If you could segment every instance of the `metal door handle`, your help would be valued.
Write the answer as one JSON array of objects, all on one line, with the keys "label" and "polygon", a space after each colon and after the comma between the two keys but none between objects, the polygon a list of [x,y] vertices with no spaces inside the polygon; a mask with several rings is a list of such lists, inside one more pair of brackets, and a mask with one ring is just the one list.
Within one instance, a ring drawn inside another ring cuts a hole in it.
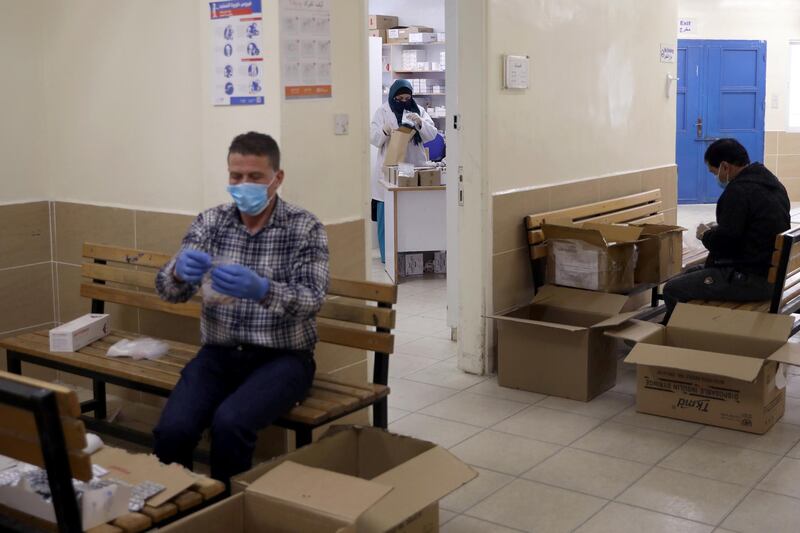
[{"label": "metal door handle", "polygon": [[695,125],[696,129],[697,138],[702,138],[703,136],[703,124],[702,117],[698,117],[697,121]]}]

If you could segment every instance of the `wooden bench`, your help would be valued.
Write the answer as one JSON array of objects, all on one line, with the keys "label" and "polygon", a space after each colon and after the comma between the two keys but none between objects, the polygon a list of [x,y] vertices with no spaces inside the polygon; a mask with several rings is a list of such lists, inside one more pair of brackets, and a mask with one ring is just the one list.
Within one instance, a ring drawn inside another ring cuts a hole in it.
[{"label": "wooden bench", "polygon": [[[306,400],[277,421],[276,425],[295,431],[296,445],[300,447],[311,442],[314,429],[369,406],[373,407],[373,424],[386,429],[388,422],[387,402],[389,354],[393,353],[395,316],[392,306],[397,300],[397,286],[371,282],[332,279],[325,302],[318,316],[319,342],[374,352],[374,368],[373,383],[347,383],[322,375],[317,375]],[[199,346],[169,341],[169,353],[156,360],[135,360],[128,358],[108,358],[105,353],[112,344],[123,338],[134,338],[140,335],[118,331],[73,353],[57,353],[50,350],[47,330],[1,339],[0,347],[7,349],[7,365],[10,372],[21,375],[21,362],[32,363],[87,377],[93,380],[94,398],[80,405],[83,412],[93,411],[94,417],[83,417],[88,427],[147,445],[151,445],[151,436],[106,423],[106,382],[167,398],[179,378],[182,367],[197,354]],[[201,312],[201,301],[198,296],[186,303],[174,304],[161,300],[154,290],[154,281],[157,270],[172,258],[165,254],[127,248],[87,243],[83,247],[83,257],[91,261],[81,266],[84,281],[80,288],[81,296],[91,299],[91,312],[102,313],[107,302],[199,319]]]},{"label": "wooden bench", "polygon": [[[44,468],[47,472],[51,490],[57,525],[4,506],[0,505],[0,517],[6,517],[14,523],[0,521],[0,529],[17,528],[17,525],[32,525],[40,529],[76,532],[82,531],[80,514],[71,478],[87,481],[92,478],[91,456],[82,451],[86,446],[86,434],[83,422],[79,420],[81,410],[76,393],[65,387],[0,371],[0,418],[3,422],[0,428],[0,454]],[[139,532],[157,526],[195,511],[219,498],[226,491],[223,483],[198,475],[194,485],[158,507],[146,506],[140,511],[128,513],[107,524],[87,530],[93,533]]]}]

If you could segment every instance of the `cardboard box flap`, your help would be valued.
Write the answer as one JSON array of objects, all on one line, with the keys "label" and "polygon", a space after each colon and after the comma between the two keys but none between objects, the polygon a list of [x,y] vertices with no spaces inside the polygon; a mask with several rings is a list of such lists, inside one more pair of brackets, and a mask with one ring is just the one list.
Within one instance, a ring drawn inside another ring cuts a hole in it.
[{"label": "cardboard box flap", "polygon": [[679,328],[687,330],[702,331],[735,337],[744,337],[775,342],[780,344],[785,343],[789,336],[794,320],[791,316],[750,311],[736,310],[712,306],[703,306],[679,303],[669,321],[668,328]]},{"label": "cardboard box flap", "polygon": [[449,452],[437,446],[402,464],[374,478],[374,482],[393,486],[394,490],[360,517],[357,522],[359,532],[380,532],[387,531],[403,522],[406,518],[424,509],[477,476],[477,473]]},{"label": "cardboard box flap", "polygon": [[542,228],[543,234],[546,240],[579,240],[600,248],[605,248],[609,246],[601,232],[594,230],[583,229],[577,226],[569,226],[562,224],[553,224],[543,223]]},{"label": "cardboard box flap", "polygon": [[392,487],[375,481],[369,481],[323,469],[309,467],[290,461],[285,461],[252,483],[247,490],[298,506],[340,518],[351,523],[385,496],[392,491]]},{"label": "cardboard box flap", "polygon": [[576,332],[585,331],[587,327],[576,326],[554,322],[549,322],[527,319],[501,315],[493,315],[489,317],[496,320],[508,322],[513,322],[528,325],[536,325],[545,326],[551,328],[559,329],[571,332]]},{"label": "cardboard box flap", "polygon": [[632,319],[640,313],[640,311],[631,311],[633,312],[622,313],[611,317],[598,323],[597,323],[590,327],[593,329],[605,329],[614,327],[619,326]]},{"label": "cardboard box flap", "polygon": [[755,380],[762,368],[763,360],[757,358],[686,349],[660,345],[646,344],[637,344],[626,358],[624,362],[651,366],[664,367],[708,374],[718,375],[749,382]]},{"label": "cardboard box flap", "polygon": [[610,337],[631,341],[637,343],[641,342],[659,332],[664,330],[664,326],[653,322],[631,319],[624,327],[607,331],[603,334]]},{"label": "cardboard box flap", "polygon": [[671,233],[675,233],[688,231],[687,229],[680,226],[651,224],[638,225],[642,228],[642,237],[649,236],[665,235]]},{"label": "cardboard box flap", "polygon": [[792,342],[787,342],[786,344],[774,352],[771,356],[767,358],[769,360],[787,364],[794,366],[800,366],[800,344]]},{"label": "cardboard box flap", "polygon": [[594,230],[599,231],[607,242],[613,243],[635,242],[639,240],[643,230],[643,228],[639,226],[611,224],[589,223],[583,223],[582,228],[589,230]]},{"label": "cardboard box flap", "polygon": [[602,314],[609,317],[618,314],[628,301],[628,296],[622,295],[547,285],[539,289],[532,302],[538,305],[544,305],[596,314]]}]

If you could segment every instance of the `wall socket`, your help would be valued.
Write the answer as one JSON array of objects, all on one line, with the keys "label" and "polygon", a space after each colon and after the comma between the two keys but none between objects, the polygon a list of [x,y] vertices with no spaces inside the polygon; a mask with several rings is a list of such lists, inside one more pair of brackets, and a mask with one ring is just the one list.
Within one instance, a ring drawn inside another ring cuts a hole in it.
[{"label": "wall socket", "polygon": [[349,114],[336,114],[334,118],[334,131],[335,135],[349,135]]}]

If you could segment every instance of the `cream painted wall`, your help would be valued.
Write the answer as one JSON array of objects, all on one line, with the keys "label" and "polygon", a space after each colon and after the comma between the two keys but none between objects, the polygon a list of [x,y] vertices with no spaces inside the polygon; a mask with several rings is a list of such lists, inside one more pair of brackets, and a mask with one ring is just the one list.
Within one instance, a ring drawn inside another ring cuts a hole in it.
[{"label": "cream painted wall", "polygon": [[[491,190],[495,192],[674,163],[675,109],[675,89],[666,95],[666,76],[676,72],[676,65],[661,63],[659,59],[659,43],[676,43],[676,0],[590,0],[489,0],[488,37],[487,153]],[[523,54],[531,57],[531,89],[523,91],[509,91],[502,88],[502,54]]]},{"label": "cream painted wall", "polygon": [[0,204],[47,198],[47,187],[44,177],[42,160],[47,154],[46,146],[41,137],[44,113],[42,103],[46,97],[43,85],[43,74],[44,34],[41,14],[45,4],[40,0],[20,2],[9,2],[4,4],[0,18],[0,67],[3,82],[0,86],[0,160],[3,164],[0,174]]},{"label": "cream painted wall", "polygon": [[[682,38],[718,39],[767,40],[766,102],[765,129],[782,131],[786,129],[788,110],[788,59],[789,41],[800,39],[800,0],[678,0],[679,17],[695,19],[698,31]],[[777,97],[777,107],[772,107],[773,97]]]}]

